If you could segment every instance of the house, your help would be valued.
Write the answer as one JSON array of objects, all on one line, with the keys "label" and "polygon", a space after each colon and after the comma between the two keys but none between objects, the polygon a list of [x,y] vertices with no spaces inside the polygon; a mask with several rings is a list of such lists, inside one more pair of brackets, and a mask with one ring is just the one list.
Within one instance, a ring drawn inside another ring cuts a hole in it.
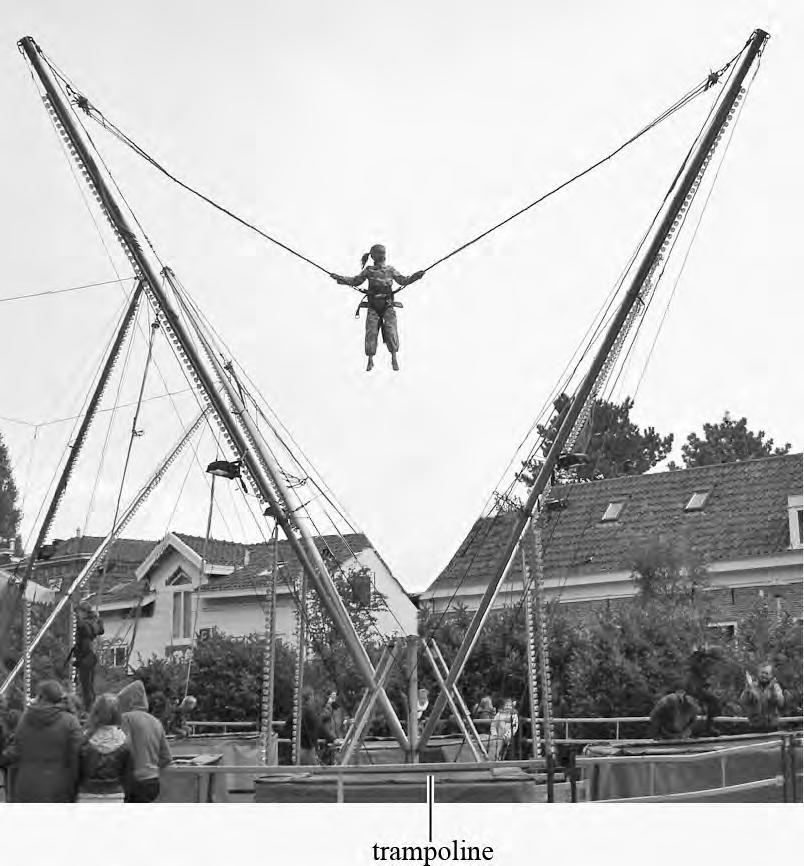
[{"label": "house", "polygon": [[[579,610],[635,595],[633,568],[635,554],[656,539],[689,551],[706,565],[710,598],[717,613],[711,624],[731,630],[760,597],[800,618],[802,610],[802,454],[796,454],[681,470],[660,472],[557,486],[552,489],[539,518],[543,542],[546,598]],[[476,610],[516,516],[512,512],[478,520],[455,555],[420,598],[436,612],[460,604]],[[520,601],[523,586],[520,562],[516,557],[509,575],[503,584],[494,604],[499,607]]]},{"label": "house", "polygon": [[[52,605],[54,603],[56,594],[52,589],[43,586],[30,579],[25,587],[25,599],[31,603]],[[3,597],[9,584],[19,579],[20,573],[15,571],[14,567],[5,566],[0,568],[0,604],[2,604]]]},{"label": "house", "polygon": [[[140,657],[181,655],[190,648],[195,633],[202,639],[214,627],[236,636],[265,632],[266,590],[275,552],[271,543],[247,545],[170,532],[157,544],[153,543],[129,579],[108,582],[101,599],[94,599],[105,625],[106,664],[121,664],[129,653],[133,664]],[[323,536],[315,539],[320,549],[327,551],[332,569],[346,574],[365,568],[364,578],[384,600],[376,618],[377,633],[383,637],[417,633],[417,609],[365,535],[349,534],[342,536]],[[286,540],[278,542],[277,621],[277,636],[291,641],[295,622],[295,583],[302,569]]]},{"label": "house", "polygon": [[[56,539],[43,547],[33,569],[33,576],[42,586],[46,586],[60,594],[67,591],[74,578],[79,574],[104,539],[99,536],[86,536],[77,531],[75,536],[65,540]],[[104,569],[94,571],[83,588],[82,594],[91,594],[98,591],[102,580],[104,590],[133,579],[135,571],[154,546],[154,540],[120,538],[113,543],[105,560]]]}]

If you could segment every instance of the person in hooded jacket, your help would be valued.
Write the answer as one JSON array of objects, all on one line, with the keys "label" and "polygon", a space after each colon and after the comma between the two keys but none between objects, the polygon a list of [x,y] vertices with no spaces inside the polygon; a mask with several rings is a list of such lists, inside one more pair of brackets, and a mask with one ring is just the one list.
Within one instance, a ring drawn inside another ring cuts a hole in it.
[{"label": "person in hooded jacket", "polygon": [[126,784],[125,801],[138,803],[153,802],[158,797],[160,789],[160,770],[171,763],[172,757],[163,726],[160,721],[148,712],[149,706],[144,686],[141,680],[135,680],[119,692],[118,700],[122,715],[122,726],[129,738],[132,758],[131,772]]},{"label": "person in hooded jacket", "polygon": [[0,802],[9,798],[10,781],[8,772],[4,767],[2,756],[6,749],[10,749],[12,745],[15,731],[21,715],[20,711],[9,708],[7,696],[4,694],[0,696],[0,789],[3,793],[0,797]]},{"label": "person in hooded jacket", "polygon": [[104,693],[94,701],[89,715],[87,737],[81,749],[80,778],[78,802],[94,802],[101,801],[124,802],[124,786],[131,773],[131,751],[128,739],[121,726],[121,716],[117,698],[112,694]]},{"label": "person in hooded jacket", "polygon": [[66,708],[64,691],[58,682],[50,680],[39,684],[35,701],[25,710],[16,729],[13,741],[3,754],[3,763],[14,770],[12,796],[13,802],[73,802],[76,798],[79,776],[80,756],[83,734],[78,719]]}]

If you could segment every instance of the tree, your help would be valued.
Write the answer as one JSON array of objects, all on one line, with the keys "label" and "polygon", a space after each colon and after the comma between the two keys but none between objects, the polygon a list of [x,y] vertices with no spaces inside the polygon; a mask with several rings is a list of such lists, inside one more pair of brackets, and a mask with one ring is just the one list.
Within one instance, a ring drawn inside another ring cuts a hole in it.
[{"label": "tree", "polygon": [[[642,429],[629,418],[635,401],[627,397],[619,404],[603,400],[596,400],[592,414],[591,436],[586,451],[590,459],[589,464],[573,470],[572,476],[562,480],[594,480],[632,474],[642,474],[665,459],[672,448],[674,438],[672,433],[662,436],[652,426]],[[571,400],[563,393],[554,401],[555,413],[547,425],[538,425],[537,429],[544,441],[541,452],[546,455]],[[569,450],[574,443],[569,443],[564,450]],[[529,465],[529,470],[535,469],[535,465]]]},{"label": "tree", "polygon": [[[791,448],[791,443],[786,443],[781,447],[774,447],[774,439],[765,439],[766,434],[763,429],[755,433],[748,429],[746,416],[735,421],[727,410],[719,422],[703,424],[703,437],[694,432],[688,434],[686,443],[682,447],[682,459],[685,468],[727,463],[787,454]],[[672,470],[681,468],[672,461],[667,468]]]},{"label": "tree", "polygon": [[[528,696],[527,635],[523,604],[514,604],[491,613],[465,666],[459,682],[459,689],[470,711],[484,696],[490,696],[497,703],[506,698],[512,698],[522,714],[529,712]],[[552,681],[553,715],[561,715],[566,711],[565,688],[573,656],[583,631],[582,624],[571,620],[554,603],[548,609],[549,657]],[[433,612],[423,614],[420,624],[420,634],[434,637],[448,664],[454,658],[471,620],[471,614],[463,607],[457,607],[447,616]],[[437,681],[427,662],[419,661],[419,683],[432,696],[440,691]]]},{"label": "tree", "polygon": [[[21,547],[17,534],[21,515],[17,505],[18,492],[13,477],[7,448],[0,434],[0,539],[13,539],[15,554],[19,552]],[[21,610],[21,598],[19,585],[0,584],[0,675],[4,674],[5,658],[9,651],[9,644],[12,622]]]},{"label": "tree", "polygon": [[[255,721],[261,718],[265,638],[255,633],[237,638],[214,628],[209,637],[197,642],[193,651],[188,693],[193,695],[198,703],[192,717],[200,720]],[[151,712],[161,720],[168,730],[172,728],[178,706],[184,697],[188,661],[152,656],[134,671],[133,678],[142,680],[148,695]],[[274,719],[282,719],[291,716],[295,657],[292,649],[281,641],[277,641],[275,651],[275,676]]]},{"label": "tree", "polygon": [[[71,637],[69,631],[69,612],[65,609],[56,619],[44,636],[32,654],[32,682],[34,690],[38,683],[46,679],[57,679],[67,686],[72,666],[67,659],[71,646]],[[22,606],[14,601],[13,606],[16,615],[9,616],[9,627],[0,656],[0,679],[17,664],[23,652],[22,621]],[[33,604],[31,610],[32,633],[37,634],[52,610],[48,605]],[[20,708],[24,707],[23,688],[23,677],[21,672],[8,692],[12,706]],[[0,597],[0,605],[7,599]]]},{"label": "tree", "polygon": [[657,539],[634,551],[633,555],[632,575],[637,587],[637,599],[643,604],[661,601],[671,603],[686,603],[694,599],[696,591],[705,589],[708,582],[705,567],[699,556],[682,547]]},{"label": "tree", "polygon": [[[311,653],[305,673],[305,682],[319,693],[336,690],[347,712],[355,712],[366,684],[355,665],[351,655],[316,593],[309,593],[307,608],[307,631]],[[330,565],[332,579],[360,639],[375,664],[379,658],[385,641],[376,624],[378,611],[386,604],[385,597],[375,589],[371,570],[360,565],[345,570],[332,561]]]},{"label": "tree", "polygon": [[1,434],[0,437],[0,538],[15,539],[21,516],[17,504],[18,491],[13,478],[8,451]]}]

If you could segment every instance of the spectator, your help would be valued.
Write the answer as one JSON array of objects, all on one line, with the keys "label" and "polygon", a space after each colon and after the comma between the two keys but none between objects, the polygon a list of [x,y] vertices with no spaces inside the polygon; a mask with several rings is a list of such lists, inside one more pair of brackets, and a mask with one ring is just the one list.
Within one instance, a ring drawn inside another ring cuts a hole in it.
[{"label": "spectator", "polygon": [[101,801],[124,802],[124,789],[131,772],[131,748],[126,735],[121,726],[121,715],[117,698],[109,693],[99,696],[94,702],[89,715],[87,737],[81,751],[80,780],[78,802],[92,802]]},{"label": "spectator", "polygon": [[700,708],[696,702],[686,691],[685,687],[679,685],[673,692],[662,697],[655,705],[650,715],[652,734],[655,739],[673,740],[689,738],[698,715]]},{"label": "spectator", "polygon": [[188,725],[189,717],[197,707],[197,699],[191,695],[186,695],[176,709],[170,724],[171,733],[175,735],[177,739],[187,738],[192,735],[193,729],[189,723]]},{"label": "spectator", "polygon": [[506,699],[501,707],[492,720],[490,731],[488,753],[490,761],[505,760],[514,737],[519,727],[519,719],[512,699]]},{"label": "spectator", "polygon": [[429,706],[429,697],[426,688],[419,688],[417,695],[417,720],[419,728],[419,732],[420,734],[423,727],[423,718],[425,713]]},{"label": "spectator", "polygon": [[64,691],[58,682],[50,680],[40,683],[35,701],[25,710],[17,726],[12,743],[3,756],[3,763],[12,767],[14,771],[12,797],[14,802],[45,802],[56,803],[73,802],[76,796],[79,776],[80,752],[83,736],[79,722],[66,706]]},{"label": "spectator", "polygon": [[300,749],[298,763],[302,765],[320,765],[317,749],[319,739],[324,739],[329,743],[334,742],[335,738],[331,732],[321,722],[314,692],[310,687],[304,687],[302,694],[302,703],[300,723],[299,744]]},{"label": "spectator", "polygon": [[722,704],[716,690],[717,670],[722,664],[722,652],[721,647],[704,645],[694,649],[689,660],[689,675],[688,686],[692,697],[699,705],[704,716],[703,724],[694,730],[694,734],[712,737],[720,736],[720,732],[715,723],[715,718],[722,713]]},{"label": "spectator", "polygon": [[20,714],[18,710],[9,709],[7,696],[3,693],[0,697],[0,787],[4,792],[6,800],[9,800],[10,773],[3,768],[2,756],[6,749],[10,749],[16,728],[19,722]]},{"label": "spectator", "polygon": [[746,672],[746,685],[740,696],[740,703],[748,719],[751,729],[758,732],[778,730],[779,714],[784,705],[784,696],[781,688],[775,678],[772,665],[764,664],[759,669],[756,682],[750,673]]},{"label": "spectator", "polygon": [[347,715],[340,703],[336,692],[332,691],[329,696],[324,709],[323,716],[324,724],[326,725],[334,740],[343,739],[347,731]]},{"label": "spectator", "polygon": [[473,714],[475,719],[486,720],[492,720],[495,715],[495,709],[491,696],[484,696],[476,706]]},{"label": "spectator", "polygon": [[122,727],[129,739],[131,750],[131,773],[126,784],[125,801],[139,803],[153,802],[158,797],[160,789],[159,771],[173,761],[162,724],[148,712],[148,702],[143,683],[137,679],[120,691],[118,695],[119,706],[122,714]]}]

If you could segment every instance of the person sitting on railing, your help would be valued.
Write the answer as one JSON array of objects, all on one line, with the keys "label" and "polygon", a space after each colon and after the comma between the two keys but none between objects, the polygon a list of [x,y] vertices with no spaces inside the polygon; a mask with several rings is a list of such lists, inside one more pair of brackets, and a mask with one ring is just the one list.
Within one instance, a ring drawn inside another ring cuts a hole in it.
[{"label": "person sitting on railing", "polygon": [[752,730],[759,732],[773,731],[778,729],[780,711],[784,705],[784,694],[774,675],[772,665],[764,664],[759,669],[756,681],[748,671],[745,675],[746,685],[740,696],[740,703],[747,717]]},{"label": "person sitting on railing", "polygon": [[656,739],[671,740],[686,739],[691,736],[692,728],[701,709],[692,697],[688,695],[684,686],[678,685],[673,692],[662,697],[655,705],[650,715],[652,735]]}]

